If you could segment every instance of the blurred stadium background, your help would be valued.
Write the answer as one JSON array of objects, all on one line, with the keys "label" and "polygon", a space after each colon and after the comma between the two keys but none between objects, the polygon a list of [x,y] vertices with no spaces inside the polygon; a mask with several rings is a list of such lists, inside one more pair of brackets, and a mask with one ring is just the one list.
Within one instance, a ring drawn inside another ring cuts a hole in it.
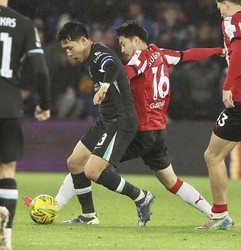
[{"label": "blurred stadium background", "polygon": [[[195,47],[209,47],[224,46],[220,27],[221,19],[214,0],[142,0],[136,1],[122,0],[9,0],[9,6],[30,18],[38,29],[51,77],[51,107],[52,117],[50,121],[40,125],[32,120],[34,108],[38,97],[30,92],[31,72],[29,72],[27,63],[22,66],[22,92],[25,115],[24,128],[26,141],[25,152],[25,159],[19,163],[18,170],[23,171],[66,171],[66,158],[71,152],[75,144],[80,137],[93,122],[98,115],[98,111],[92,104],[92,98],[93,94],[89,76],[85,65],[79,65],[74,61],[68,58],[55,40],[56,31],[68,20],[73,19],[83,22],[88,28],[92,38],[96,42],[103,43],[112,48],[121,56],[115,34],[115,28],[126,20],[135,19],[142,23],[149,33],[149,42],[154,43],[161,47],[177,50],[185,50]],[[171,101],[168,113],[168,141],[169,153],[176,171],[180,175],[208,175],[203,159],[203,153],[207,145],[215,119],[222,108],[221,91],[226,69],[226,63],[223,58],[213,57],[199,62],[188,63],[177,66],[170,71],[171,87]],[[240,178],[241,153],[238,147],[229,160],[230,176],[234,178]],[[136,160],[123,165],[119,170],[123,172],[134,173],[149,173],[149,169],[141,162]]]}]

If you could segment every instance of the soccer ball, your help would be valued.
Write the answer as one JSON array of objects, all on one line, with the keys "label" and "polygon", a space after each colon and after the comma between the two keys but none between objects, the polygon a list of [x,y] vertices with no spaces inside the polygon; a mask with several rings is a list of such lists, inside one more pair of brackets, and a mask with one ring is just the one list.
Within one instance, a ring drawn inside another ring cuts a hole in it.
[{"label": "soccer ball", "polygon": [[58,204],[54,197],[51,196],[46,194],[41,194],[34,198],[30,204],[29,209],[31,219],[38,224],[48,224],[52,223],[58,218],[60,211]]}]

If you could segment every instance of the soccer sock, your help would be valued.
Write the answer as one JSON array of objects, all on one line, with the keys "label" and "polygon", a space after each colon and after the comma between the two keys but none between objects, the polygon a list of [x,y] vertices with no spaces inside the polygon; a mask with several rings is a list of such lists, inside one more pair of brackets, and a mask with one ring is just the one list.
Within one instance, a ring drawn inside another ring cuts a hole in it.
[{"label": "soccer sock", "polygon": [[13,249],[11,248],[12,244],[12,228],[6,228],[6,238],[7,246],[8,248],[6,249]]},{"label": "soccer sock", "polygon": [[212,212],[211,216],[209,217],[212,219],[223,219],[227,214],[228,216],[228,205],[226,204],[217,204],[213,203]]},{"label": "soccer sock", "polygon": [[79,173],[81,174],[71,174],[73,180],[75,192],[77,195],[79,202],[81,205],[83,214],[86,214],[95,213],[95,211],[92,197],[92,193],[91,180],[87,179],[84,173]]},{"label": "soccer sock", "polygon": [[58,203],[60,209],[62,209],[76,193],[74,187],[73,180],[71,174],[69,173],[65,178],[58,192],[58,193],[55,198]]},{"label": "soccer sock", "polygon": [[228,205],[226,204],[217,205],[219,204],[213,204],[212,211],[214,213],[223,213],[227,211],[228,211]]},{"label": "soccer sock", "polygon": [[169,191],[177,195],[182,199],[205,214],[208,217],[210,217],[211,213],[211,206],[201,195],[194,187],[187,183],[182,181],[179,179],[178,178],[176,183]]},{"label": "soccer sock", "polygon": [[7,208],[10,214],[9,219],[7,226],[7,228],[12,228],[13,221],[15,213],[17,202],[18,196],[18,192],[17,187],[16,180],[11,178],[7,178],[5,179],[1,179],[0,182],[0,206],[3,206]]},{"label": "soccer sock", "polygon": [[114,172],[108,169],[104,169],[96,182],[97,183],[102,185],[112,191],[125,195],[129,197],[136,202],[142,198],[144,198],[139,195],[142,194],[143,194],[144,197],[143,191],[129,183],[124,179],[120,176]]}]

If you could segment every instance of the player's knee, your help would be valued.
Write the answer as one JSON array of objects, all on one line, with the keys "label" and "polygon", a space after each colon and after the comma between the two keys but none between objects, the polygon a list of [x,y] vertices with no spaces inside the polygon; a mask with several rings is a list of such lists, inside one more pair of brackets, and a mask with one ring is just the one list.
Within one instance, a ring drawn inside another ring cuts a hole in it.
[{"label": "player's knee", "polygon": [[204,153],[204,159],[206,163],[207,167],[211,167],[215,162],[215,158],[209,150],[210,149],[206,149],[206,151]]},{"label": "player's knee", "polygon": [[0,163],[0,179],[11,178],[15,178],[15,172],[16,166],[16,162],[11,162],[7,163]]},{"label": "player's knee", "polygon": [[99,177],[99,173],[98,173],[97,169],[88,167],[85,167],[84,170],[85,176],[89,179],[93,181],[97,181],[98,177]]},{"label": "player's knee", "polygon": [[67,159],[67,164],[69,171],[73,173],[77,171],[78,171],[78,166],[75,159],[71,156]]}]

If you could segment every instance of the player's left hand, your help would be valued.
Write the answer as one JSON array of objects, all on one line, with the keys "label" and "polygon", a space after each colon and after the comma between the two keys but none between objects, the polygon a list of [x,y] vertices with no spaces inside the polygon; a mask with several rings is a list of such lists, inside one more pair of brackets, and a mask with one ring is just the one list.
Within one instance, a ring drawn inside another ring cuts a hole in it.
[{"label": "player's left hand", "polygon": [[50,118],[50,110],[43,110],[38,106],[36,106],[35,112],[34,114],[35,118],[39,121],[44,121]]},{"label": "player's left hand", "polygon": [[103,83],[100,88],[96,93],[93,99],[94,106],[95,105],[100,105],[105,98],[106,94],[110,84],[108,83]]}]

